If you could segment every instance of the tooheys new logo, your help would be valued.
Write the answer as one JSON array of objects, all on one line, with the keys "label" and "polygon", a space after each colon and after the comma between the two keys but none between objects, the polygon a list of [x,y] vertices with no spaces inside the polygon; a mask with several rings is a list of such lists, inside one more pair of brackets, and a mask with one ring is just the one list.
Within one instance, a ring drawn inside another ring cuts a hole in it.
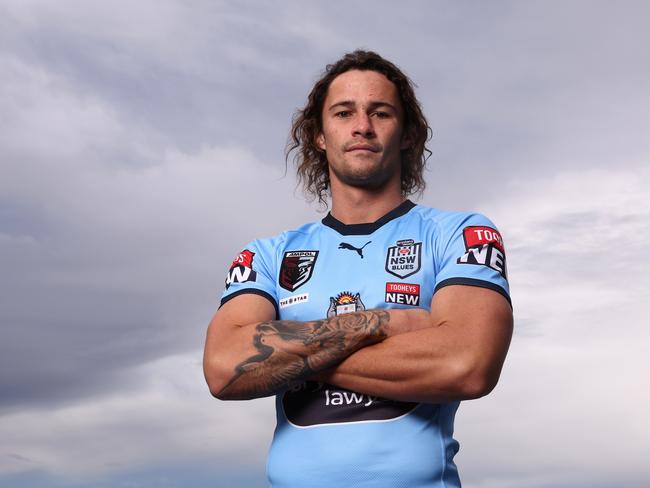
[{"label": "tooheys new logo", "polygon": [[385,296],[385,302],[417,306],[419,305],[420,291],[420,285],[416,284],[398,283],[386,283]]},{"label": "tooheys new logo", "polygon": [[506,261],[505,251],[502,238],[498,231],[492,228],[485,226],[471,226],[465,228],[463,231],[466,253],[457,259],[458,264],[484,265],[500,273],[507,280]]},{"label": "tooheys new logo", "polygon": [[245,249],[234,259],[228,273],[225,282],[227,290],[233,282],[237,283],[241,283],[249,281],[256,281],[256,272],[252,269],[253,259],[255,253],[249,250]]}]

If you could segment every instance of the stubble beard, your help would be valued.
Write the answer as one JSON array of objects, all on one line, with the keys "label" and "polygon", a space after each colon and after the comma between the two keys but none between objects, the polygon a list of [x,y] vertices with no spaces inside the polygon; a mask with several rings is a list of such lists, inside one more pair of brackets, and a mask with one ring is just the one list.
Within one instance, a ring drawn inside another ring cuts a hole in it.
[{"label": "stubble beard", "polygon": [[345,164],[340,167],[330,164],[329,167],[339,181],[346,185],[357,188],[363,188],[373,190],[379,189],[383,187],[394,177],[395,173],[399,171],[399,163],[386,166],[382,166],[381,164],[368,162],[367,166],[359,167],[355,167],[351,164]]}]

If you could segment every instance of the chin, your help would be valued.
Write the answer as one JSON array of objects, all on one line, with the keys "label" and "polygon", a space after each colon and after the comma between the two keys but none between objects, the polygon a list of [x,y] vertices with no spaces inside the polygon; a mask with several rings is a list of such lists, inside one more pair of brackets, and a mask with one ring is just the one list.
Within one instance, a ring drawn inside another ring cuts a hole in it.
[{"label": "chin", "polygon": [[342,183],[347,186],[358,188],[374,190],[382,188],[388,184],[395,177],[399,178],[399,167],[395,168],[391,167],[382,166],[381,162],[364,159],[359,159],[353,162],[348,161],[338,168],[334,167],[330,165],[330,169],[334,176]]},{"label": "chin", "polygon": [[345,184],[357,188],[370,189],[375,190],[384,187],[391,179],[391,175],[382,172],[380,173],[348,175],[340,179]]}]

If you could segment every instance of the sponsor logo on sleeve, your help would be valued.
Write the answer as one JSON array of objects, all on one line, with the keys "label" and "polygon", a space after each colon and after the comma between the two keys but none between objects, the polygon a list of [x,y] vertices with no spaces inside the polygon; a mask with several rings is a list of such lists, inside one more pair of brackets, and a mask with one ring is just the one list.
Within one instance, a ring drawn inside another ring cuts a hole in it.
[{"label": "sponsor logo on sleeve", "polygon": [[403,279],[415,274],[421,269],[421,254],[422,242],[415,243],[413,239],[397,240],[396,245],[388,248],[385,268],[387,272],[399,278]]},{"label": "sponsor logo on sleeve", "polygon": [[340,315],[360,311],[364,311],[366,308],[362,301],[359,293],[353,294],[349,292],[343,292],[334,297],[330,297],[330,303],[327,312],[327,317],[329,318]]},{"label": "sponsor logo on sleeve", "polygon": [[279,301],[279,308],[282,309],[295,305],[302,303],[309,302],[309,293],[302,293],[304,294],[294,295],[284,298]]},{"label": "sponsor logo on sleeve", "polygon": [[463,264],[482,265],[490,268],[500,273],[503,277],[507,279],[506,261],[505,251],[502,238],[498,231],[492,228],[484,226],[470,226],[463,229],[463,234],[466,253],[457,259],[457,264]]},{"label": "sponsor logo on sleeve", "polygon": [[297,384],[284,393],[282,398],[283,408],[289,422],[299,427],[311,427],[319,425],[375,421],[388,421],[397,419],[413,411],[419,404],[413,403],[401,402],[355,392],[319,382],[308,381]]},{"label": "sponsor logo on sleeve", "polygon": [[420,298],[420,285],[416,284],[398,283],[391,282],[386,283],[385,298],[385,302],[390,303],[418,306]]},{"label": "sponsor logo on sleeve", "polygon": [[253,269],[253,258],[255,253],[249,250],[245,249],[233,260],[225,281],[227,290],[232,283],[240,283],[252,281],[256,281],[256,273]]},{"label": "sponsor logo on sleeve", "polygon": [[311,279],[316,260],[318,256],[318,251],[313,251],[297,250],[295,251],[289,251],[285,252],[280,268],[279,279],[279,283],[281,287],[289,291],[294,291]]}]

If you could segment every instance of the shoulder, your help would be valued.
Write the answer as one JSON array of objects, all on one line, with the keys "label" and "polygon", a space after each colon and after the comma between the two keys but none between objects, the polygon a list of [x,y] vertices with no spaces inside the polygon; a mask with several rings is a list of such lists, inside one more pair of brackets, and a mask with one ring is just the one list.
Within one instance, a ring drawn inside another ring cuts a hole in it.
[{"label": "shoulder", "polygon": [[454,233],[468,226],[485,226],[496,230],[494,223],[482,213],[469,211],[458,211],[446,210],[419,205],[417,205],[412,210],[413,216],[419,218],[424,222],[437,227],[439,232],[443,234]]},{"label": "shoulder", "polygon": [[289,242],[293,241],[297,239],[302,239],[309,238],[315,234],[321,231],[323,226],[321,221],[312,221],[304,224],[294,229],[286,231],[281,234],[285,238],[285,242]]},{"label": "shoulder", "polygon": [[259,238],[250,242],[247,247],[250,247],[267,256],[278,255],[281,250],[287,249],[293,246],[307,241],[313,236],[319,232],[322,227],[321,221],[317,221],[304,224],[294,229],[284,231],[273,236]]}]

